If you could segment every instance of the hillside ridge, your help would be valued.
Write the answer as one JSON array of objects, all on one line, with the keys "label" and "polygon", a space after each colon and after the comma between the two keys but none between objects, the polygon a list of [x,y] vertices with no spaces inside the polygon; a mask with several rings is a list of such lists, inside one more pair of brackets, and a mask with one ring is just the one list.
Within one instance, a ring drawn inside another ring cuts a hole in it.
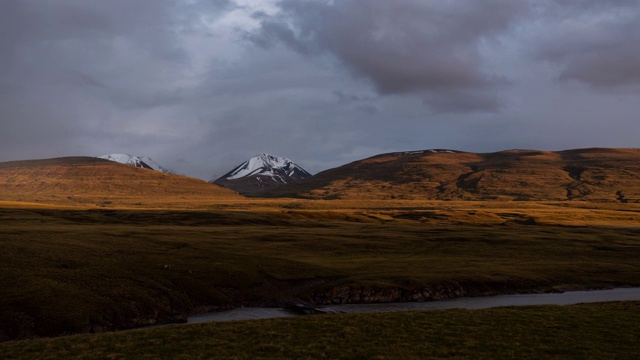
[{"label": "hillside ridge", "polygon": [[640,202],[640,149],[608,148],[588,148],[558,151],[528,150],[516,149],[490,153],[476,153],[439,149],[397,152],[377,155],[318,173],[314,177],[256,194],[256,196],[275,197],[295,197],[317,199],[384,199],[469,200],[578,200]]},{"label": "hillside ridge", "polygon": [[146,206],[152,204],[163,204],[167,205],[179,203],[185,205],[216,201],[223,199],[242,199],[237,193],[202,180],[123,164],[117,162],[91,157],[62,157],[60,158],[14,161],[0,163],[0,201],[10,201],[43,203],[63,205],[113,206],[122,205]]}]

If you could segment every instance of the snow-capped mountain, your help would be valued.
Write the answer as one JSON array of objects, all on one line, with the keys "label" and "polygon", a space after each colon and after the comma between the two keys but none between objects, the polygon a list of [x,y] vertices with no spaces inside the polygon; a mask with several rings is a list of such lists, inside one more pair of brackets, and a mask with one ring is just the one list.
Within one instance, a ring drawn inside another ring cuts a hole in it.
[{"label": "snow-capped mountain", "polygon": [[313,176],[304,169],[287,158],[262,153],[244,162],[218,179],[210,181],[211,182],[237,191],[243,194],[250,194],[264,189],[282,185]]},{"label": "snow-capped mountain", "polygon": [[174,174],[174,172],[168,169],[163,167],[148,157],[142,157],[134,156],[126,154],[109,154],[96,157],[99,158],[116,162],[137,167],[145,168],[171,174]]},{"label": "snow-capped mountain", "polygon": [[270,180],[275,182],[286,183],[313,176],[301,167],[285,157],[279,157],[263,153],[252,158],[246,161],[228,173],[224,175],[219,179],[233,180],[253,176],[263,176],[266,180]]}]

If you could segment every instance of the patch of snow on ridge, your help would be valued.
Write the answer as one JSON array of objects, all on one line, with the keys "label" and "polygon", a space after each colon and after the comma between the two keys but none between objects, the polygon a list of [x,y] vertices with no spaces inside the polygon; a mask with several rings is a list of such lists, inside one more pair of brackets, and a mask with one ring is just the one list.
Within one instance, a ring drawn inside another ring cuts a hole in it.
[{"label": "patch of snow on ridge", "polygon": [[97,156],[97,158],[108,160],[131,166],[152,169],[161,172],[172,174],[174,174],[174,172],[160,165],[148,157],[139,157],[126,154],[107,154],[105,155]]},{"label": "patch of snow on ridge", "polygon": [[401,152],[397,152],[392,154],[397,156],[401,155],[411,155],[415,154],[436,153],[457,153],[461,152],[456,150],[440,149],[431,149],[427,150],[409,151]]}]

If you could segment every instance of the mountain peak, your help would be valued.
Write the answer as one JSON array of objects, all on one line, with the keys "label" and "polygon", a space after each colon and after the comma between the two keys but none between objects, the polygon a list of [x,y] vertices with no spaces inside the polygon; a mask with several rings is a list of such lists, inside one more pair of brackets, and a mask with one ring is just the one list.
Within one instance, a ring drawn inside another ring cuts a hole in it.
[{"label": "mountain peak", "polygon": [[210,182],[230,188],[245,194],[255,192],[264,189],[289,183],[312,176],[311,174],[289,159],[285,157],[276,156],[265,153],[261,153],[249,159],[221,177]]},{"label": "mountain peak", "polygon": [[170,174],[174,174],[174,172],[160,165],[148,157],[142,157],[134,156],[127,154],[119,154],[115,153],[113,154],[109,154],[97,156],[97,158],[108,160],[136,167],[145,168],[162,172]]},{"label": "mountain peak", "polygon": [[247,177],[256,176],[263,176],[271,178],[271,181],[285,183],[312,176],[311,174],[287,158],[262,153],[251,158],[235,168],[217,180],[234,180]]}]

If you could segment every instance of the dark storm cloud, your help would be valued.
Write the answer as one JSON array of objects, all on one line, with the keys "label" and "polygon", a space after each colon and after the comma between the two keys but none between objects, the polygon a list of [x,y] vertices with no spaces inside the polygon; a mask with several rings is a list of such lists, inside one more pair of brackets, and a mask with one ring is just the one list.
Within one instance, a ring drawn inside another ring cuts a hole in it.
[{"label": "dark storm cloud", "polygon": [[557,30],[554,34],[540,43],[536,53],[538,57],[560,65],[559,81],[575,80],[600,89],[618,89],[622,90],[631,88],[640,89],[640,1],[581,1],[563,2],[559,1],[550,6],[546,15],[554,23]]},{"label": "dark storm cloud", "polygon": [[[47,85],[54,82],[59,86],[77,87],[81,85],[99,84],[104,91],[101,95],[112,101],[116,106],[133,107],[152,107],[178,94],[180,89],[167,89],[168,82],[162,77],[168,73],[175,73],[189,66],[190,56],[180,41],[179,32],[191,31],[199,26],[200,14],[212,14],[233,4],[228,0],[207,1],[186,3],[159,0],[67,1],[50,1],[10,0],[2,3],[2,49],[7,49],[5,68],[8,79],[4,85],[13,86]],[[156,89],[157,82],[164,82]]]},{"label": "dark storm cloud", "polygon": [[171,30],[172,20],[167,2],[149,0],[133,1],[116,0],[112,1],[59,1],[9,0],[2,3],[2,25],[4,46],[27,51],[24,47],[44,46],[48,48],[65,45],[70,53],[83,50],[72,45],[93,45],[89,49],[94,50],[113,45],[109,42],[120,37],[136,41],[138,45],[157,56],[172,58],[181,56],[178,48],[171,46]]},{"label": "dark storm cloud", "polygon": [[370,115],[374,114],[378,112],[378,107],[372,104],[375,100],[374,98],[366,96],[361,96],[351,93],[346,93],[340,90],[333,90],[333,94],[337,100],[338,104],[346,105],[350,106],[353,105],[355,109],[362,112]]},{"label": "dark storm cloud", "polygon": [[207,180],[221,175],[248,158],[262,152],[290,157],[314,172],[380,153],[411,149],[450,148],[471,151],[493,151],[516,147],[553,148],[604,146],[637,146],[639,70],[639,1],[571,0],[283,0],[0,0],[0,161],[72,155],[98,155],[115,151],[150,157],[175,171]]},{"label": "dark storm cloud", "polygon": [[267,47],[279,42],[303,55],[315,55],[330,54],[355,75],[371,81],[377,92],[384,95],[403,94],[421,94],[428,105],[440,111],[464,112],[478,110],[495,111],[499,105],[497,97],[486,94],[506,82],[498,75],[489,74],[482,70],[483,61],[479,52],[481,42],[503,32],[529,8],[526,2],[507,0],[441,2],[409,0],[403,1],[372,0],[313,1],[283,0],[279,4],[281,12],[271,18],[262,13],[257,17],[262,22],[259,30],[247,36],[256,44]]},{"label": "dark storm cloud", "polygon": [[229,0],[180,2],[157,0],[93,0],[2,0],[0,5],[0,147],[4,158],[44,157],[53,154],[78,154],[92,149],[91,136],[101,140],[107,138],[105,131],[109,129],[122,129],[135,123],[128,111],[176,105],[183,101],[188,92],[180,82],[190,65],[191,55],[179,38],[182,33],[201,30],[205,17],[214,17],[235,5]]}]

